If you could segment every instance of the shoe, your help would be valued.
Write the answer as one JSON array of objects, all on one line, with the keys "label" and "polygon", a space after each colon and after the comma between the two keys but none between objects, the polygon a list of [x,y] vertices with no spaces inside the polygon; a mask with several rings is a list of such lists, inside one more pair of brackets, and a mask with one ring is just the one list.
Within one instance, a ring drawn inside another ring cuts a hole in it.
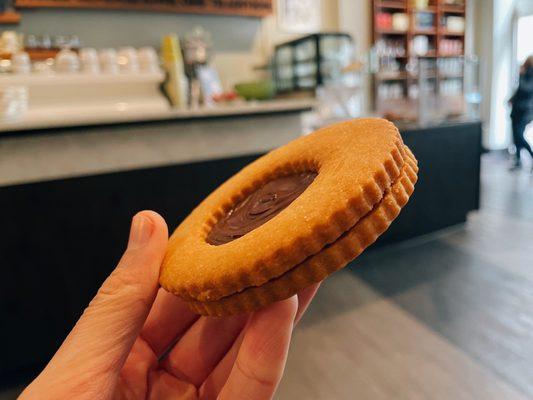
[{"label": "shoe", "polygon": [[522,166],[521,165],[520,163],[516,163],[512,165],[508,170],[511,172],[515,171],[520,170]]}]

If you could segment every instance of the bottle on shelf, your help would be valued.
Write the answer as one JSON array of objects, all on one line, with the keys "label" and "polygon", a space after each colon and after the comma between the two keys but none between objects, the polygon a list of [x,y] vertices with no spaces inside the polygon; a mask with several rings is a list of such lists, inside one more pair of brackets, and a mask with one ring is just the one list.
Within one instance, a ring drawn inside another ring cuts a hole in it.
[{"label": "bottle on shelf", "polygon": [[165,36],[162,41],[161,54],[163,65],[167,75],[163,85],[164,91],[174,107],[184,108],[188,106],[188,81],[184,71],[184,65],[178,37],[174,34]]}]

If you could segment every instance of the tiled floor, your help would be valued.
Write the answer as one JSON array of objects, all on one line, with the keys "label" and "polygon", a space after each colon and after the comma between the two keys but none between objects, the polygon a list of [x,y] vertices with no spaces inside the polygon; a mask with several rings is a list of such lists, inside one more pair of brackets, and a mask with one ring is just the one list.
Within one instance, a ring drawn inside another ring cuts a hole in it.
[{"label": "tiled floor", "polygon": [[410,242],[365,254],[353,263],[352,267],[337,274],[325,283],[308,314],[296,332],[286,374],[277,399],[305,398],[311,399],[533,399],[533,177],[525,172],[509,173],[506,169],[506,160],[490,153],[484,157],[482,183],[482,210],[471,215],[467,224],[434,237]]},{"label": "tiled floor", "polygon": [[[325,282],[308,313],[295,333],[286,373],[276,399],[336,400],[361,399],[533,399],[533,177],[526,172],[507,173],[505,160],[493,154],[484,156],[482,183],[482,210],[471,215],[467,224],[436,235],[364,254],[350,268],[336,274]],[[0,394],[0,400],[14,399],[16,392]]]}]

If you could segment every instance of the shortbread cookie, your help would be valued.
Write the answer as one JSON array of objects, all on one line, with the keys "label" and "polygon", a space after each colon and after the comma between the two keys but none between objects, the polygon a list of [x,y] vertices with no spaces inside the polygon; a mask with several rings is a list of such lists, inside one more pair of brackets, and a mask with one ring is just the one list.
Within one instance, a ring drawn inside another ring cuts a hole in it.
[{"label": "shortbread cookie", "polygon": [[198,313],[220,316],[252,311],[270,303],[290,296],[346,265],[384,232],[406,203],[413,191],[418,169],[415,158],[403,143],[397,129],[389,122],[379,119],[359,119],[333,125],[298,139],[256,160],[227,181],[210,195],[184,220],[171,237],[161,272],[160,282],[165,289],[181,297]]}]

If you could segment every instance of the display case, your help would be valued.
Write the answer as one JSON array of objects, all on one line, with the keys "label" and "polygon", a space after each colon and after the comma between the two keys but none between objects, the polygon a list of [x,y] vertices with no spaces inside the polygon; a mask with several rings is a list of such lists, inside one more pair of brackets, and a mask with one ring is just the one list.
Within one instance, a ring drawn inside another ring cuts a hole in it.
[{"label": "display case", "polygon": [[343,33],[316,33],[276,46],[273,61],[273,76],[278,93],[303,90],[313,90],[317,87],[334,80],[338,80],[342,73],[342,69],[350,63],[354,52],[354,43],[350,35]]}]

